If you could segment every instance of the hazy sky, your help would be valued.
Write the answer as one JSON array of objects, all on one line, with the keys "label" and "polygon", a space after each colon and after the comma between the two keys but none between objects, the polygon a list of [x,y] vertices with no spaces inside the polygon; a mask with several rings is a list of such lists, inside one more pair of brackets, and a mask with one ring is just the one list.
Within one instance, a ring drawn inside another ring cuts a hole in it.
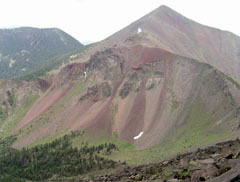
[{"label": "hazy sky", "polygon": [[85,43],[97,41],[101,40],[107,37],[160,6],[160,5],[164,4],[168,6],[191,19],[203,24],[234,32],[236,34],[240,35],[240,1],[238,0],[0,0],[0,28],[9,28],[23,26],[29,26],[42,28],[53,27],[59,28],[70,34],[81,42]]}]

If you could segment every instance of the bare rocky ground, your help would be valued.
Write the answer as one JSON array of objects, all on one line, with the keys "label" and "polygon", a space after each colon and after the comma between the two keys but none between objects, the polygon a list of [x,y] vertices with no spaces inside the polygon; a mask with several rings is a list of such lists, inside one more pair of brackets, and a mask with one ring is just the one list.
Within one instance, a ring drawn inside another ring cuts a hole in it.
[{"label": "bare rocky ground", "polygon": [[238,139],[217,144],[204,149],[199,149],[194,152],[178,155],[174,158],[157,163],[146,165],[139,166],[135,167],[126,167],[120,172],[113,174],[101,176],[91,180],[95,182],[106,181],[130,181],[128,182],[137,181],[176,182],[199,182],[203,181],[214,182],[240,182],[240,140]]},{"label": "bare rocky ground", "polygon": [[[127,165],[121,165],[120,169],[103,171],[97,176],[95,172],[94,178],[90,173],[85,175],[72,178],[52,178],[46,182],[82,182],[86,181],[91,182],[113,182],[117,181],[132,182],[136,181],[157,182],[200,182],[204,181],[209,182],[240,182],[240,139],[239,139],[229,141],[220,143],[203,149],[197,149],[196,151],[182,154],[178,155],[171,159],[162,161],[157,163],[148,164],[134,167],[130,167]],[[104,173],[106,175],[99,175]]]}]

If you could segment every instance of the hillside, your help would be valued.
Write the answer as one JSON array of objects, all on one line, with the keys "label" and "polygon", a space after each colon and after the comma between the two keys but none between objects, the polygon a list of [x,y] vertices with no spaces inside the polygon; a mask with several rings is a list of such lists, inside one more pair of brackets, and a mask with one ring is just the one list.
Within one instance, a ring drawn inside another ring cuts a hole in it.
[{"label": "hillside", "polygon": [[[118,139],[132,143],[139,149],[147,148],[163,142],[169,145],[175,143],[177,152],[189,147],[217,142],[237,135],[239,123],[238,119],[239,95],[239,85],[224,74],[207,64],[173,54],[161,49],[139,46],[129,47],[117,47],[96,53],[87,63],[73,63],[62,69],[60,73],[53,78],[51,84],[47,90],[30,109],[25,116],[18,124],[15,130],[19,140],[13,146],[18,147],[27,146],[40,139],[63,132],[78,130],[86,130],[91,137],[97,136],[108,137],[116,136]],[[133,139],[142,132],[140,139]]]},{"label": "hillside", "polygon": [[36,100],[42,93],[44,90],[44,86],[39,82],[15,81],[17,80],[0,80],[0,133],[1,137],[5,137],[9,135],[11,135],[12,130],[16,127],[17,124],[31,107],[32,105]]},{"label": "hillside", "polygon": [[[108,38],[87,48],[71,57],[71,63],[66,65],[56,74],[49,78],[40,79],[31,82],[21,81],[4,81],[0,82],[0,100],[2,104],[2,118],[0,128],[0,137],[13,135],[17,137],[11,146],[16,149],[27,147],[31,148],[51,143],[68,134],[75,131],[84,131],[84,135],[78,136],[71,140],[72,147],[81,148],[81,142],[87,142],[91,146],[97,146],[108,142],[116,145],[117,149],[105,157],[110,160],[125,162],[130,165],[146,164],[151,162],[155,162],[186,152],[190,152],[200,147],[204,147],[239,137],[240,133],[240,89],[239,64],[240,39],[236,35],[213,28],[204,26],[186,18],[165,6],[161,7],[120,31]],[[20,90],[18,84],[23,84]]]},{"label": "hillside", "polygon": [[58,29],[41,29],[26,27],[21,28],[11,29],[1,29],[0,32],[0,78],[16,78],[38,70],[46,65],[67,54],[70,54],[77,50],[84,46],[72,37],[64,32]]}]

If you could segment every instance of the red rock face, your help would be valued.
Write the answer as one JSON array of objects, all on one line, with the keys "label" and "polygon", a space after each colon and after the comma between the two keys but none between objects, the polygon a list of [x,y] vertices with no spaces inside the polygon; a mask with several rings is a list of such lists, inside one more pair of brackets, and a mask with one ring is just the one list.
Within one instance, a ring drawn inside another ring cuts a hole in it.
[{"label": "red rock face", "polygon": [[38,84],[39,84],[42,91],[45,92],[51,85],[52,84],[52,80],[51,79],[47,79],[39,78],[38,80]]},{"label": "red rock face", "polygon": [[73,63],[69,64],[62,69],[61,70],[55,78],[55,82],[59,84],[63,84],[67,82],[69,82],[67,81],[71,79],[78,78],[80,76],[84,76],[84,71],[86,70],[85,65],[87,64],[83,63]]}]

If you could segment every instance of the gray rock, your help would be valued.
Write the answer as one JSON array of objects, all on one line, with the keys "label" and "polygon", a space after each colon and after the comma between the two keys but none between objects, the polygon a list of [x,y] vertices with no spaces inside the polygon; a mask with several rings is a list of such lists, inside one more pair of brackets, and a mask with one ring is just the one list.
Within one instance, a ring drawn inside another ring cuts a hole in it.
[{"label": "gray rock", "polygon": [[210,159],[198,160],[199,163],[204,164],[211,164],[215,163],[214,159],[208,158]]}]

